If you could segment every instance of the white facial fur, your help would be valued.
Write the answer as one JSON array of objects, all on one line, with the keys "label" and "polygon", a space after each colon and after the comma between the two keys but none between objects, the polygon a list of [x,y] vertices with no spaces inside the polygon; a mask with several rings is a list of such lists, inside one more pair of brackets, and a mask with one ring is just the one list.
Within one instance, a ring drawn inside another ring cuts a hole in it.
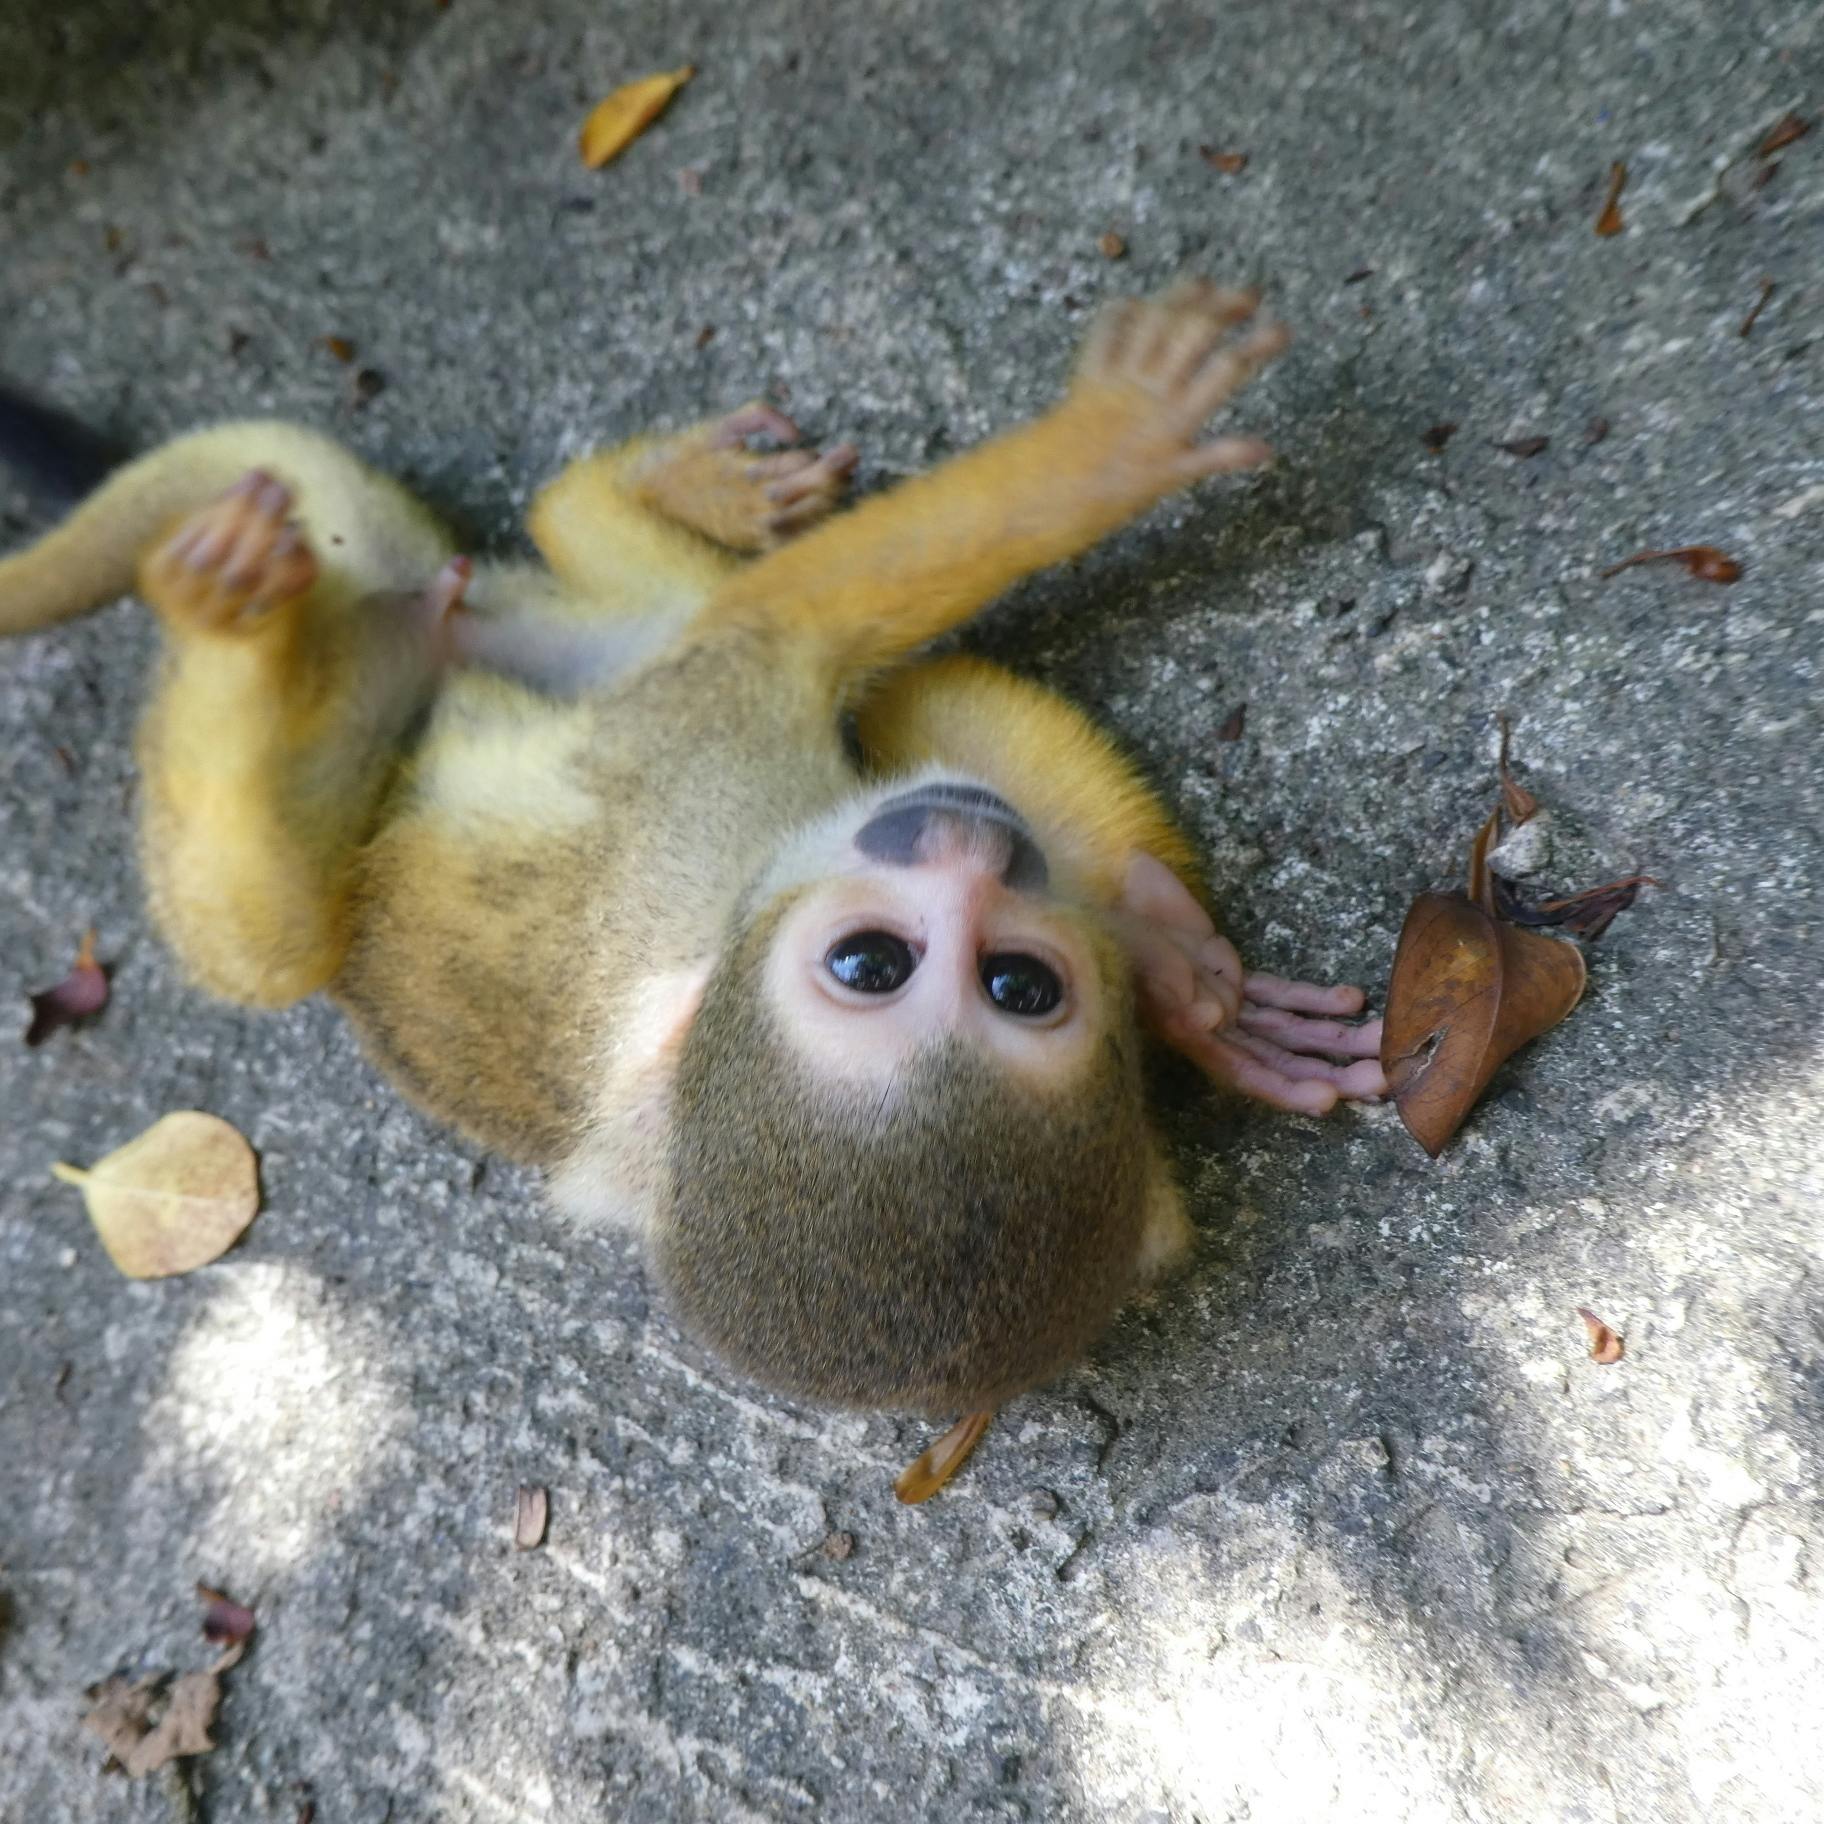
[{"label": "white facial fur", "polygon": [[[1104,994],[1084,920],[1049,889],[1022,891],[1004,885],[987,849],[960,836],[937,843],[927,858],[906,866],[884,865],[859,852],[853,839],[879,803],[931,779],[955,777],[937,772],[864,793],[809,830],[780,855],[760,887],[764,900],[809,885],[781,922],[768,959],[764,985],[782,1028],[818,1073],[861,1090],[886,1089],[910,1055],[946,1035],[962,1038],[1039,1087],[1066,1082],[1088,1060],[1104,1022]],[[837,941],[865,931],[886,931],[909,945],[918,961],[906,984],[890,994],[867,994],[845,987],[831,975],[825,960]],[[979,976],[983,956],[1011,952],[1035,957],[1054,971],[1065,991],[1057,1009],[1039,1016],[1011,1015],[990,1001]]]}]

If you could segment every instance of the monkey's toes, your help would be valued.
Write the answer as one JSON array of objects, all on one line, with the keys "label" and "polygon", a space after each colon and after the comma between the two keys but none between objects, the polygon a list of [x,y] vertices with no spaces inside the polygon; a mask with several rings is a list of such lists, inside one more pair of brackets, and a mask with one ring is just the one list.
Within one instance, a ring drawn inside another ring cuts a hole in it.
[{"label": "monkey's toes", "polygon": [[750,436],[767,436],[782,445],[795,445],[803,434],[792,420],[764,402],[755,400],[727,415],[712,428],[711,447],[726,448],[742,443]]},{"label": "monkey's toes", "polygon": [[776,509],[768,520],[768,530],[776,540],[795,536],[828,515],[838,503],[860,459],[857,448],[845,442],[820,455],[797,451],[808,459],[781,473],[766,489],[766,496]]},{"label": "monkey's toes", "polygon": [[284,485],[264,471],[252,470],[217,500],[185,520],[146,562],[143,579],[146,591],[163,613],[201,628],[221,630],[262,615],[305,594],[316,581],[317,563],[298,525],[290,519],[293,498]]}]

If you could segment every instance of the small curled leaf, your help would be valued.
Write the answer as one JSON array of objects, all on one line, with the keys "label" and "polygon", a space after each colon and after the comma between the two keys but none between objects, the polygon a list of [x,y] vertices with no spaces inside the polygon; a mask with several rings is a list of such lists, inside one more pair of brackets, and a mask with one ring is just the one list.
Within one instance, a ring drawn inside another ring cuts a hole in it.
[{"label": "small curled leaf", "polygon": [[1608,189],[1604,205],[1595,225],[1595,233],[1601,237],[1612,237],[1624,231],[1625,225],[1619,206],[1619,200],[1627,181],[1628,173],[1625,163],[1616,162],[1611,167]]},{"label": "small curled leaf", "polygon": [[51,1168],[54,1176],[81,1189],[90,1216],[112,1261],[125,1276],[143,1279],[184,1273],[218,1259],[241,1236],[259,1209],[256,1156],[244,1138],[226,1121],[198,1111],[172,1113],[86,1171],[59,1162]]},{"label": "small curled leaf", "polygon": [[105,968],[97,962],[95,951],[95,931],[91,927],[84,935],[69,974],[53,987],[30,995],[32,1016],[24,1038],[28,1048],[40,1045],[56,1031],[103,1011],[109,998],[109,985]]},{"label": "small curled leaf", "polygon": [[1694,577],[1720,584],[1734,583],[1741,576],[1741,566],[1715,546],[1696,545],[1662,550],[1643,550],[1599,572],[1599,577],[1605,580],[1635,566],[1663,561],[1680,562]]},{"label": "small curled leaf", "polygon": [[686,65],[672,71],[643,78],[613,91],[590,112],[581,131],[579,146],[582,162],[590,169],[598,169],[617,157],[658,118],[677,92],[695,74],[694,66]]},{"label": "small curled leaf", "polygon": [[533,1550],[544,1543],[548,1525],[549,1503],[548,1491],[542,1486],[522,1485],[517,1488],[514,1534],[515,1549],[519,1551]]},{"label": "small curled leaf", "polygon": [[994,1416],[993,1411],[979,1411],[964,1416],[898,1477],[894,1485],[897,1498],[904,1504],[918,1504],[927,1500],[950,1481],[972,1453]]},{"label": "small curled leaf", "polygon": [[1769,157],[1802,137],[1810,130],[1811,122],[1789,110],[1770,130],[1757,147],[1757,155],[1763,158]]},{"label": "small curled leaf", "polygon": [[1587,1308],[1577,1307],[1577,1314],[1583,1321],[1589,1334],[1591,1359],[1600,1365],[1613,1365],[1621,1360],[1625,1352],[1625,1340]]}]

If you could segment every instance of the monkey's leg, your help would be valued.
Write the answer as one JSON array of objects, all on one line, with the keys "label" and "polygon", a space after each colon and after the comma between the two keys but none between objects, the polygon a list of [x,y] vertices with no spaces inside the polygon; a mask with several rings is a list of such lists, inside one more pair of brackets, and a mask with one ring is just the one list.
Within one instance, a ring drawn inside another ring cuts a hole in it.
[{"label": "monkey's leg", "polygon": [[795,446],[801,434],[791,421],[765,405],[755,403],[681,433],[643,439],[575,461],[537,497],[529,519],[530,534],[556,574],[597,607],[636,613],[692,612],[736,567],[735,555],[770,549],[822,519],[836,505],[857,458],[851,445],[825,452],[790,446],[766,455],[747,448],[747,438],[761,435]]},{"label": "monkey's leg", "polygon": [[1345,1024],[1365,1003],[1361,991],[1249,973],[1211,919],[1190,843],[1116,744],[1065,699],[984,661],[958,656],[916,665],[883,680],[858,706],[856,727],[865,753],[884,772],[938,764],[978,776],[1003,793],[1033,823],[1042,845],[1068,860],[1090,902],[1108,915],[1129,954],[1142,1015],[1153,1032],[1229,1087],[1296,1112],[1321,1113],[1345,1098],[1373,1099],[1386,1091],[1378,1063],[1379,1023]]},{"label": "monkey's leg", "polygon": [[1285,330],[1270,325],[1227,339],[1255,313],[1257,297],[1191,281],[1152,301],[1120,305],[1091,335],[1067,398],[1047,416],[859,507],[730,578],[708,604],[707,623],[782,627],[834,670],[839,686],[879,668],[967,618],[1023,575],[1073,555],[1200,476],[1259,466],[1271,453],[1258,439],[1229,437],[1199,444],[1199,427],[1287,345]]},{"label": "monkey's leg", "polygon": [[138,738],[144,785],[141,845],[154,914],[197,981],[228,998],[263,1007],[287,1004],[327,984],[339,967],[347,942],[346,898],[352,858],[372,825],[404,725],[427,699],[441,660],[441,622],[459,598],[466,571],[459,560],[420,598],[365,594],[360,582],[313,552],[291,517],[291,496],[285,486],[256,470],[153,546],[141,562],[139,590],[158,612],[169,642],[161,677]]}]

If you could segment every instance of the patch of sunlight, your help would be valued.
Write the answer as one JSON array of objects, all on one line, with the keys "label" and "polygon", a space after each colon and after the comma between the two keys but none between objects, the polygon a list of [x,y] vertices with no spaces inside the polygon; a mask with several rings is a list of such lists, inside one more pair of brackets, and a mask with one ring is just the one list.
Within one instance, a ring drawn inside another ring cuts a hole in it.
[{"label": "patch of sunlight", "polygon": [[1319,1575],[1291,1529],[1268,1524],[1264,1539],[1257,1521],[1252,1552],[1266,1548],[1270,1568],[1251,1596],[1234,1589],[1220,1595],[1171,1544],[1147,1553],[1144,1569],[1122,1604],[1123,1650],[1115,1677],[1106,1668],[1089,1684],[1058,1692],[1079,1715],[1074,1754],[1084,1786],[1110,1814],[1164,1806],[1171,1817],[1269,1818],[1280,1824],[1451,1824],[1461,1818],[1439,1755],[1443,1748],[1419,1723],[1422,1710],[1402,1700],[1405,1674],[1368,1629],[1356,1623],[1335,1626],[1318,1641],[1301,1635],[1298,1657],[1281,1657],[1246,1609],[1267,1620],[1285,1589]]},{"label": "patch of sunlight", "polygon": [[408,1406],[380,1356],[352,1346],[357,1319],[327,1300],[320,1285],[293,1265],[246,1262],[218,1268],[210,1275],[211,1298],[199,1309],[162,1368],[161,1384],[144,1417],[145,1462],[135,1486],[138,1501],[155,1512],[163,1487],[206,1488],[214,1496],[215,1518],[234,1537],[237,1568],[265,1575],[295,1567],[310,1553],[343,1503],[356,1493],[375,1458],[400,1434]]}]

